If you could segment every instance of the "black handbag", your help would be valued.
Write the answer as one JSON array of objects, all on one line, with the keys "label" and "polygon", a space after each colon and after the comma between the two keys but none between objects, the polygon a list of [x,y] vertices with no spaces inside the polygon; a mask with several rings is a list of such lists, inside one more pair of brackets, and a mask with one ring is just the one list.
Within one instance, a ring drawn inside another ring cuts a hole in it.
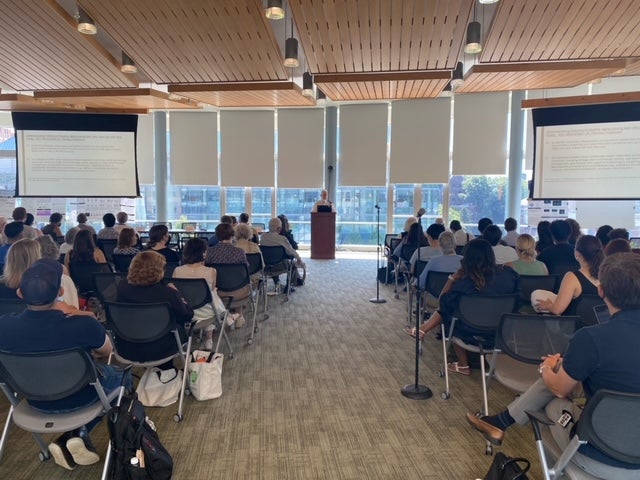
[{"label": "black handbag", "polygon": [[499,451],[495,456],[491,465],[483,480],[528,480],[526,473],[530,468],[530,462],[524,458],[511,458]]}]

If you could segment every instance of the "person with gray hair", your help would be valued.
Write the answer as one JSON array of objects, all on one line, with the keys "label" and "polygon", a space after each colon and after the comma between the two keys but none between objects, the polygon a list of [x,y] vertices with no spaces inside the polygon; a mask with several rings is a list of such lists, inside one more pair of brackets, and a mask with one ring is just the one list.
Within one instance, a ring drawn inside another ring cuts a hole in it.
[{"label": "person with gray hair", "polygon": [[[280,246],[284,247],[286,254],[295,260],[297,266],[304,267],[305,265],[298,253],[284,236],[280,235],[280,232],[282,228],[282,223],[280,219],[276,217],[270,219],[268,226],[269,231],[262,233],[260,240],[260,245],[265,246]],[[298,283],[297,268],[293,269],[294,274],[292,280],[292,285]],[[294,291],[293,286],[290,291]]]},{"label": "person with gray hair", "polygon": [[421,289],[425,289],[426,285],[426,279],[429,271],[433,271],[453,273],[457,271],[460,267],[460,262],[463,256],[455,254],[455,241],[454,234],[448,231],[443,231],[438,238],[439,244],[442,254],[431,259],[429,261],[423,270],[419,278],[419,284]]},{"label": "person with gray hair", "polygon": [[[63,265],[63,272],[61,280],[61,284],[64,290],[62,297],[61,297],[63,301],[77,309],[79,308],[79,301],[77,289],[74,282],[69,275],[65,267]],[[36,241],[40,244],[41,254],[41,258],[59,261],[60,257],[59,247],[50,235],[44,235],[37,238]]]},{"label": "person with gray hair", "polygon": [[78,223],[78,224],[75,228],[80,229],[84,229],[89,230],[92,234],[96,235],[96,231],[93,226],[88,223],[88,217],[86,213],[78,213],[76,218]]}]

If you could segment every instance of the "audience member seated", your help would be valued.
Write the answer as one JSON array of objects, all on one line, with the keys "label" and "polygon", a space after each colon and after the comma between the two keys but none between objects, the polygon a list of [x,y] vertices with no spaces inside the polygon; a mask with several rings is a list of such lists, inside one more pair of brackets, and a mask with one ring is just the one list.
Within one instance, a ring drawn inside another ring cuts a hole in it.
[{"label": "audience member seated", "polygon": [[[79,308],[79,301],[77,289],[74,282],[71,278],[67,269],[63,266],[63,271],[61,285],[63,287],[64,293],[62,297],[62,301],[75,308]],[[56,242],[48,235],[42,235],[35,240],[40,244],[41,258],[50,260],[59,261],[60,257],[59,248]]]},{"label": "audience member seated", "polygon": [[96,232],[93,226],[88,223],[87,224],[88,220],[87,214],[83,213],[79,213],[77,216],[77,221],[78,225],[74,228],[85,229],[90,230],[92,234],[96,235]]},{"label": "audience member seated", "polygon": [[149,231],[149,239],[145,249],[154,251],[165,257],[166,262],[178,263],[180,260],[178,253],[167,246],[171,237],[169,233],[167,225],[153,225]]},{"label": "audience member seated", "polygon": [[410,259],[410,271],[414,272],[416,264],[419,258],[422,261],[428,261],[443,254],[438,241],[439,237],[445,230],[444,224],[432,223],[427,229],[425,234],[427,239],[428,245],[415,250]]},{"label": "audience member seated", "polygon": [[500,265],[506,264],[509,265],[517,260],[518,256],[514,248],[505,245],[501,245],[500,243],[502,236],[502,232],[498,226],[493,224],[486,227],[483,232],[482,237],[490,243],[494,251],[496,263]]},{"label": "audience member seated", "polygon": [[538,254],[542,253],[545,249],[554,245],[553,238],[550,228],[551,223],[548,221],[540,221],[537,226],[537,234],[538,240],[537,240],[535,249]]},{"label": "audience member seated", "polygon": [[616,253],[631,253],[632,250],[630,242],[621,238],[617,238],[612,240],[608,243],[604,249],[604,253],[605,257],[607,257]]},{"label": "audience member seated", "polygon": [[[17,291],[25,271],[31,267],[34,263],[42,257],[40,244],[36,240],[28,239],[20,239],[11,245],[6,256],[3,275],[0,278],[0,298],[9,299],[14,299],[18,298]],[[45,238],[51,238],[47,236]]]},{"label": "audience member seated", "polygon": [[[264,232],[261,236],[260,245],[269,246],[283,246],[288,256],[295,260],[296,266],[305,267],[305,265],[298,253],[284,236],[280,235],[282,224],[279,218],[275,217],[270,220],[268,226],[268,232]],[[292,285],[300,284],[301,280],[298,274],[297,268],[293,268]],[[295,289],[291,286],[290,291],[295,291]]]},{"label": "audience member seated", "polygon": [[[168,303],[172,311],[182,340],[186,342],[186,332],[183,324],[191,321],[194,315],[194,311],[184,300],[173,284],[162,284],[166,261],[164,256],[154,251],[149,250],[140,253],[134,257],[130,265],[126,279],[122,279],[118,285],[117,298],[118,302],[142,304],[151,303]],[[130,360],[143,361],[150,358],[159,358],[170,355],[175,349],[175,337],[167,336],[164,340],[155,342],[145,348],[136,343],[135,347],[122,342],[116,342],[116,348],[122,356]],[[165,369],[173,368],[173,363],[169,362],[158,368]]]},{"label": "audience member seated", "polygon": [[43,235],[48,235],[52,237],[55,242],[64,235],[63,234],[60,228],[63,219],[63,215],[59,213],[52,213],[49,218],[49,224],[43,227],[41,231]]},{"label": "audience member seated", "polygon": [[453,233],[445,231],[441,233],[438,239],[439,248],[441,249],[442,255],[434,257],[428,261],[419,278],[419,282],[420,288],[424,290],[426,287],[427,276],[430,271],[454,273],[459,270],[462,256],[455,253],[455,242]]},{"label": "audience member seated", "polygon": [[279,234],[283,236],[287,239],[294,250],[298,250],[298,245],[293,236],[293,234],[289,224],[287,216],[283,214],[277,216],[281,221],[282,227]]},{"label": "audience member seated", "polygon": [[627,241],[629,241],[630,237],[630,235],[626,228],[616,228],[612,229],[609,233],[609,239],[610,241],[616,239],[623,239]]},{"label": "audience member seated", "polygon": [[[176,268],[173,273],[173,278],[200,279],[205,279],[211,291],[213,301],[217,314],[222,314],[226,309],[215,288],[217,272],[215,268],[205,266],[204,262],[204,258],[207,248],[207,242],[201,238],[191,238],[186,242],[183,252],[183,265]],[[195,310],[193,319],[196,323],[209,320],[215,315],[211,304],[208,304]],[[205,327],[205,343],[204,348],[207,350],[213,350],[213,333],[216,327],[212,324]],[[237,315],[229,315],[226,323],[230,326],[234,325]]]},{"label": "audience member seated", "polygon": [[86,230],[79,230],[75,236],[73,247],[65,256],[64,264],[68,270],[71,263],[107,263],[104,253],[95,245],[94,238],[90,231]]},{"label": "audience member seated", "polygon": [[[443,321],[448,325],[451,321],[451,317],[455,311],[462,296],[479,294],[490,295],[514,294],[519,292],[519,275],[508,266],[496,264],[494,252],[490,244],[484,239],[474,239],[467,246],[458,271],[450,276],[442,291],[440,298],[440,307],[420,328],[417,333],[415,328],[406,327],[405,332],[412,336],[418,334],[421,340],[431,330],[439,326]],[[453,334],[467,344],[478,344],[474,336],[481,335],[487,340],[485,345],[488,349],[493,347],[493,339],[487,337],[486,332],[478,331],[457,321]],[[471,374],[466,350],[454,344],[454,349],[459,361],[451,363],[447,366],[449,371],[466,375]]]},{"label": "audience member seated", "polygon": [[5,226],[8,224],[8,218],[4,216],[0,216],[0,245],[6,242],[3,234]]},{"label": "audience member seated", "polygon": [[481,237],[486,227],[493,224],[493,223],[492,219],[485,217],[483,217],[478,221],[477,226],[479,233]]},{"label": "audience member seated", "polygon": [[506,233],[502,239],[504,243],[508,246],[512,247],[516,247],[516,241],[519,235],[517,232],[517,228],[518,224],[515,218],[510,217],[504,220],[504,226]]},{"label": "audience member seated", "polygon": [[127,224],[128,218],[128,214],[125,212],[121,211],[116,214],[116,219],[117,223],[114,228],[118,231],[118,234],[122,229],[127,228],[132,228]]},{"label": "audience member seated", "polygon": [[118,231],[114,227],[116,221],[115,216],[111,213],[106,213],[103,217],[103,221],[104,227],[99,231],[97,235],[97,239],[99,240],[118,239]]},{"label": "audience member seated", "polygon": [[246,254],[251,253],[261,253],[260,249],[258,244],[252,241],[253,231],[251,227],[247,224],[243,223],[239,223],[237,227],[235,228],[234,233],[235,242],[234,245],[238,248],[242,249]]},{"label": "audience member seated", "polygon": [[518,259],[511,263],[511,267],[520,275],[537,275],[541,276],[548,275],[548,271],[545,264],[536,259],[537,254],[535,248],[535,240],[530,234],[523,234],[518,236],[515,249]]},{"label": "audience member seated", "polygon": [[568,241],[572,231],[571,226],[566,220],[554,220],[550,226],[550,231],[554,241],[554,245],[543,250],[538,257],[538,260],[542,261],[547,267],[550,273],[554,274],[554,267],[559,268],[565,266],[567,271],[572,271],[578,269],[579,265],[574,256],[574,248]]},{"label": "audience member seated", "polygon": [[140,250],[136,246],[138,242],[138,238],[136,233],[134,229],[129,227],[121,229],[118,237],[118,241],[117,245],[114,249],[113,253],[116,254],[133,255],[138,254]]},{"label": "audience member seated", "polygon": [[66,232],[64,238],[64,243],[59,247],[59,251],[60,255],[64,254],[65,255],[73,248],[73,244],[77,233],[80,229],[80,227],[73,227]]},{"label": "audience member seated", "polygon": [[557,315],[575,315],[580,296],[584,294],[598,295],[598,270],[604,258],[604,255],[600,241],[595,237],[590,235],[583,235],[578,240],[575,250],[575,257],[579,264],[579,269],[566,273],[563,278],[557,295],[551,292],[543,290],[533,290],[531,297],[531,304],[537,312],[550,313]]},{"label": "audience member seated", "polygon": [[581,228],[579,224],[576,220],[571,218],[567,218],[566,221],[571,227],[571,233],[568,240],[570,245],[575,246],[578,239],[582,235]]},{"label": "audience member seated", "polygon": [[25,225],[21,222],[15,221],[6,225],[4,231],[4,235],[6,239],[6,243],[0,246],[0,264],[4,264],[6,260],[7,253],[12,244],[18,241],[24,237],[24,229]]},{"label": "audience member seated", "polygon": [[27,210],[23,207],[16,207],[12,213],[12,217],[14,221],[24,223],[23,238],[27,238],[34,239],[38,237],[41,233],[40,231],[27,224]]},{"label": "audience member seated", "polygon": [[459,220],[451,220],[449,227],[450,231],[453,233],[455,241],[456,246],[465,246],[469,241],[473,237],[469,233],[464,230]]},{"label": "audience member seated", "polygon": [[249,226],[252,232],[252,236],[250,238],[251,241],[257,244],[259,243],[259,233],[261,233],[261,229],[259,232],[256,228],[251,227],[250,223],[249,222],[249,214],[245,212],[244,212],[240,214],[239,219],[239,225],[244,224]]},{"label": "audience member seated", "polygon": [[[606,389],[631,393],[640,393],[640,350],[637,346],[637,340],[640,336],[640,256],[629,252],[605,258],[599,270],[600,283],[598,290],[612,315],[609,322],[578,330],[570,341],[564,357],[557,353],[545,357],[539,367],[541,378],[500,413],[496,415],[481,417],[467,412],[466,420],[490,442],[496,445],[501,445],[506,430],[516,423],[523,425],[528,422],[527,411],[538,411],[544,409],[549,419],[554,422],[566,412],[573,417],[566,428],[555,422],[550,428],[553,438],[562,450],[567,446],[582,408],[572,402],[572,398],[585,396],[588,402],[598,390]],[[603,479],[627,480],[639,478],[640,465],[623,463],[612,459],[592,445],[588,444],[580,447],[573,461],[590,474]]]},{"label": "audience member seated", "polygon": [[[222,215],[220,219],[220,223],[223,224],[228,224],[232,225],[233,223],[232,217],[228,215]],[[216,234],[214,233],[209,239],[208,245],[211,247],[211,246],[215,246],[219,241]]]},{"label": "audience member seated", "polygon": [[421,224],[416,221],[409,226],[409,230],[407,235],[403,236],[402,240],[396,247],[392,254],[393,257],[397,259],[401,257],[402,250],[405,245],[408,245],[417,248],[418,246],[423,247],[429,246],[428,240],[424,234],[422,228]]},{"label": "audience member seated", "polygon": [[609,233],[613,230],[613,227],[605,224],[599,227],[595,235],[601,242],[602,246],[603,244],[603,249],[607,245],[610,239],[609,237]]},{"label": "audience member seated", "polygon": [[[0,349],[15,352],[42,352],[80,347],[90,352],[97,361],[105,362],[112,351],[112,345],[102,325],[95,319],[69,312],[65,304],[57,302],[57,298],[63,295],[61,284],[62,266],[59,262],[45,259],[38,261],[24,273],[19,286],[18,295],[27,303],[27,309],[21,314],[8,314],[0,317]],[[92,444],[89,435],[90,431],[100,422],[99,418],[78,429],[64,434],[48,446],[56,464],[71,471],[78,465],[90,465],[98,462],[100,458]],[[80,409],[98,400],[93,386],[87,388],[71,396],[59,400],[31,402],[32,407],[45,412],[60,413]],[[99,380],[107,394],[120,386],[123,372],[118,371],[112,366],[101,364]],[[131,379],[128,375],[125,379],[125,386],[132,388]]]},{"label": "audience member seated", "polygon": [[[208,247],[205,254],[205,265],[210,266],[214,264],[236,264],[243,263],[248,266],[248,263],[245,252],[232,244],[232,238],[235,231],[231,223],[221,223],[216,227],[215,232],[219,242],[217,245]],[[232,296],[236,300],[240,300],[248,297],[251,293],[250,284],[239,290],[231,292],[225,292],[223,296]],[[232,313],[240,313],[235,322],[237,328],[241,328],[246,324],[242,309],[238,311]]]}]

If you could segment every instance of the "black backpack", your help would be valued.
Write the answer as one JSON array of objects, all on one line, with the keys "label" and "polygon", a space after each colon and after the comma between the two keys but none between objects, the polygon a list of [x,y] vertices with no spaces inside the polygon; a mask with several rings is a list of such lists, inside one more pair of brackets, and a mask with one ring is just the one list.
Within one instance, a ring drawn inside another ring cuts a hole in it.
[{"label": "black backpack", "polygon": [[[173,468],[173,461],[171,456],[161,443],[154,424],[146,416],[144,407],[135,393],[123,398],[120,407],[115,407],[110,410],[108,418],[108,426],[111,442],[112,454],[111,480],[140,480],[144,479],[157,480],[171,480]],[[142,462],[138,461],[136,466],[130,461],[137,456],[138,451],[142,452],[144,468],[141,467]]]}]

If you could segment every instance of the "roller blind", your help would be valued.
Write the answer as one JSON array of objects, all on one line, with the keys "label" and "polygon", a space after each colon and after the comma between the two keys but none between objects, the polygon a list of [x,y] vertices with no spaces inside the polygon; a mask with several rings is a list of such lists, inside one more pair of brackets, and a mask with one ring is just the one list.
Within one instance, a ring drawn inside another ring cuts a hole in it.
[{"label": "roller blind", "polygon": [[154,127],[153,114],[138,115],[137,138],[136,148],[137,150],[137,168],[139,184],[155,184],[154,169]]},{"label": "roller blind", "polygon": [[508,121],[507,123],[508,103],[508,92],[498,93],[466,94],[455,95],[454,105],[453,175],[504,175],[506,171]]},{"label": "roller blind", "polygon": [[172,112],[169,117],[170,141],[171,183],[175,185],[218,185],[218,165],[217,158],[218,154],[217,137],[217,112]]},{"label": "roller blind", "polygon": [[449,153],[450,113],[451,103],[450,99],[399,101],[392,103],[391,141],[390,150],[390,183],[446,183],[449,179]]},{"label": "roller blind", "polygon": [[324,109],[279,109],[278,114],[278,187],[285,188],[321,188],[323,180],[324,126]]},{"label": "roller blind", "polygon": [[220,113],[221,147],[221,182],[222,186],[249,187],[271,187],[274,183],[274,111],[224,111]]},{"label": "roller blind", "polygon": [[387,123],[388,111],[388,104],[372,104],[368,105],[346,105],[340,107],[340,118],[339,122],[340,134],[339,180],[341,185],[350,186],[384,186],[386,182]]}]

